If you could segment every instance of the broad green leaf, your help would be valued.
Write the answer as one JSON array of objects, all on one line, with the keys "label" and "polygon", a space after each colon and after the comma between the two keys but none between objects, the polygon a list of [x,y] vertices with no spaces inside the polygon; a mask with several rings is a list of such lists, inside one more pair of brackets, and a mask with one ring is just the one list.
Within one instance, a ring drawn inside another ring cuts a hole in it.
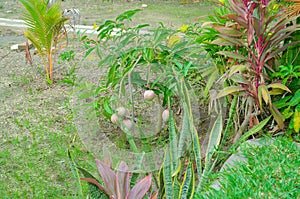
[{"label": "broad green leaf", "polygon": [[213,44],[221,46],[230,46],[235,45],[235,44],[229,41],[222,38],[218,38],[214,40],[210,43]]},{"label": "broad green leaf", "polygon": [[206,84],[204,91],[204,96],[207,97],[207,96],[209,92],[209,91],[217,79],[219,72],[218,74],[218,70],[213,70],[213,71],[209,77]]},{"label": "broad green leaf", "polygon": [[277,101],[273,102],[274,105],[279,109],[280,109],[289,105],[290,101],[288,104],[288,101],[293,97],[291,96],[287,96]]},{"label": "broad green leaf", "polygon": [[244,33],[235,29],[223,26],[213,26],[214,29],[218,31],[222,34],[229,36],[239,37],[244,35]]},{"label": "broad green leaf", "polygon": [[[295,132],[297,132],[298,133],[300,129],[300,112],[296,107],[293,120],[294,124],[294,128]],[[300,107],[298,104],[299,108],[300,110]]]},{"label": "broad green leaf", "polygon": [[286,108],[281,112],[284,119],[287,119],[291,117],[294,113],[291,109],[291,107],[289,106]]},{"label": "broad green leaf", "polygon": [[229,86],[231,87],[227,87],[220,91],[220,92],[217,96],[217,98],[220,98],[228,95],[234,93],[244,91],[243,87],[239,86]]},{"label": "broad green leaf", "polygon": [[230,79],[235,82],[239,84],[244,84],[244,85],[248,84],[248,82],[244,77],[243,75],[239,73],[234,73],[236,74],[231,75]]},{"label": "broad green leaf", "polygon": [[278,88],[274,88],[270,90],[269,93],[271,95],[282,95],[285,91],[281,89]]},{"label": "broad green leaf", "polygon": [[249,69],[248,68],[246,65],[233,65],[230,69],[228,76],[231,77],[234,73],[241,72]]},{"label": "broad green leaf", "polygon": [[248,60],[248,58],[238,53],[226,51],[221,51],[217,52],[217,54],[224,55],[224,56],[240,60]]},{"label": "broad green leaf", "polygon": [[261,99],[262,97],[265,102],[267,104],[271,103],[271,98],[268,91],[267,87],[264,85],[260,85],[258,88],[258,94],[260,105],[261,108],[262,106],[262,101]]},{"label": "broad green leaf", "polygon": [[300,104],[300,89],[299,89],[292,98],[289,103],[290,106],[296,106],[296,105]]},{"label": "broad green leaf", "polygon": [[118,16],[116,19],[116,21],[123,22],[121,21],[127,20],[131,20],[132,17],[137,13],[141,11],[141,9],[137,9],[133,10],[130,10],[126,11]]},{"label": "broad green leaf", "polygon": [[270,88],[281,89],[286,91],[291,92],[289,88],[286,86],[280,83],[274,83],[270,84],[266,87]]},{"label": "broad green leaf", "polygon": [[272,104],[271,103],[269,109],[274,118],[278,125],[280,129],[283,129],[284,127],[284,122],[283,117],[279,110]]}]

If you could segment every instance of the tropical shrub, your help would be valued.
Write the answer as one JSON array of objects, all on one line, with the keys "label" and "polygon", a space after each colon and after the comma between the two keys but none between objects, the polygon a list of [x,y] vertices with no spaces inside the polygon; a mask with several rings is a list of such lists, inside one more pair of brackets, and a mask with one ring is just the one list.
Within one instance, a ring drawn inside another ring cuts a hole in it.
[{"label": "tropical shrub", "polygon": [[[149,189],[151,185],[151,174],[150,174],[141,180],[130,190],[130,173],[128,167],[125,162],[121,162],[118,167],[116,173],[108,166],[100,161],[96,159],[96,163],[98,168],[99,173],[103,181],[104,186],[101,185],[98,180],[86,171],[80,168],[79,169],[89,177],[81,178],[80,179],[89,183],[97,187],[98,192],[97,194],[94,190],[93,195],[102,195],[103,193],[109,196],[105,198],[128,199],[133,198],[137,199],[141,199],[145,196]],[[150,197],[152,199],[157,199],[157,193]]]},{"label": "tropical shrub", "polygon": [[49,80],[52,80],[53,76],[53,57],[56,47],[56,51],[59,47],[58,45],[66,35],[66,31],[64,27],[64,23],[67,19],[62,14],[60,4],[59,2],[54,3],[51,7],[47,8],[47,2],[44,0],[19,0],[22,4],[26,10],[26,11],[23,15],[25,22],[28,27],[24,33],[25,37],[29,39],[33,44],[37,50],[41,58],[44,65],[46,71],[46,75]]},{"label": "tropical shrub", "polygon": [[[241,127],[236,129],[235,142],[249,125],[250,129],[254,125],[259,123],[260,118],[266,117],[264,115],[272,114],[280,129],[284,128],[284,121],[282,115],[273,103],[271,96],[278,94],[278,90],[282,93],[291,91],[288,87],[278,82],[274,82],[270,81],[270,75],[277,67],[278,60],[277,56],[282,54],[282,52],[290,46],[295,45],[298,41],[291,42],[283,44],[286,38],[289,38],[295,31],[299,30],[299,25],[295,23],[291,23],[294,18],[289,18],[285,12],[281,11],[274,13],[270,11],[270,5],[268,1],[251,2],[239,0],[229,0],[228,2],[231,13],[220,16],[218,17],[225,21],[217,22],[213,22],[211,28],[219,33],[216,39],[211,43],[220,46],[220,48],[217,54],[224,56],[227,63],[224,71],[219,72],[222,76],[220,80],[226,80],[225,88],[218,94],[217,98],[229,95],[233,95],[237,94],[240,102],[246,104],[245,108],[237,109],[242,119],[242,124],[236,125]],[[240,119],[236,117],[236,122]],[[241,104],[237,103],[238,107]]]}]

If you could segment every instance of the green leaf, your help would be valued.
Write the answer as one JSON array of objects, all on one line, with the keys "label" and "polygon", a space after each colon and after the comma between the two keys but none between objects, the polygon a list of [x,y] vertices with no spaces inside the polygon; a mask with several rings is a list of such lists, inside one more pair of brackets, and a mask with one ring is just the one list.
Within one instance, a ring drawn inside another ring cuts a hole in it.
[{"label": "green leaf", "polygon": [[172,174],[171,165],[172,164],[170,155],[170,151],[166,149],[165,156],[163,167],[163,179],[165,191],[165,195],[166,199],[174,199],[173,194],[172,178]]},{"label": "green leaf", "polygon": [[258,124],[256,125],[248,131],[243,135],[241,137],[236,143],[231,146],[230,151],[232,151],[236,149],[241,143],[246,141],[250,136],[260,131],[268,122],[271,118],[273,116],[269,116],[269,117],[265,119]]},{"label": "green leaf", "polygon": [[222,118],[222,113],[219,113],[219,114],[211,130],[210,134],[207,148],[206,153],[205,161],[205,165],[208,165],[211,160],[212,154],[213,156],[214,151],[218,146],[220,142],[223,127]]},{"label": "green leaf", "polygon": [[276,108],[277,107],[273,105],[275,104],[270,104],[270,105],[269,109],[274,118],[278,125],[280,129],[283,129],[284,127],[284,122],[283,117],[279,110]]},{"label": "green leaf", "polygon": [[67,154],[68,154],[69,161],[74,177],[76,178],[77,192],[80,198],[83,198],[83,195],[82,186],[80,182],[80,179],[76,164],[71,156],[71,154],[69,150],[67,150]]},{"label": "green leaf", "polygon": [[218,52],[217,53],[217,54],[224,55],[224,56],[240,60],[248,60],[248,58],[240,54],[235,52],[224,51],[220,51]]},{"label": "green leaf", "polygon": [[271,98],[267,88],[265,85],[260,85],[258,88],[258,96],[260,104],[260,107],[262,107],[262,101],[261,99],[262,97],[266,104],[272,103],[271,102]]},{"label": "green leaf", "polygon": [[241,72],[242,72],[249,69],[248,68],[246,65],[232,65],[234,66],[230,67],[230,70],[228,76],[231,77],[234,73]]},{"label": "green leaf", "polygon": [[194,177],[193,164],[190,162],[189,162],[186,170],[185,173],[182,184],[180,188],[179,198],[182,199],[184,199],[193,198],[194,190]]},{"label": "green leaf", "polygon": [[116,19],[116,21],[123,22],[121,21],[127,20],[131,20],[132,17],[137,13],[141,11],[141,9],[137,9],[133,10],[130,10],[126,11],[118,16]]},{"label": "green leaf", "polygon": [[294,127],[293,125],[295,132],[299,133],[300,127],[300,110],[297,109],[300,109],[300,106],[298,105],[299,108],[296,108],[295,111],[293,120],[294,122]]},{"label": "green leaf", "polygon": [[290,101],[289,102],[290,107],[291,106],[295,106],[299,104],[300,104],[300,88],[294,95]]},{"label": "green leaf", "polygon": [[209,92],[209,91],[215,82],[218,76],[219,72],[218,70],[213,70],[210,76],[209,76],[207,81],[206,84],[204,91],[204,96],[207,97],[207,96]]},{"label": "green leaf", "polygon": [[280,83],[273,83],[271,84],[270,84],[266,87],[270,88],[281,89],[286,91],[291,92],[288,87]]},{"label": "green leaf", "polygon": [[221,46],[230,46],[235,45],[235,44],[229,41],[222,38],[218,38],[214,40],[210,43],[213,44]]},{"label": "green leaf", "polygon": [[234,93],[244,91],[243,87],[239,86],[229,86],[231,87],[227,87],[220,91],[218,95],[217,94],[217,98],[220,98],[228,95]]},{"label": "green leaf", "polygon": [[280,100],[273,102],[274,105],[279,109],[283,108],[289,105],[290,102],[287,102],[293,97],[291,96],[285,96],[285,97],[280,99]]}]

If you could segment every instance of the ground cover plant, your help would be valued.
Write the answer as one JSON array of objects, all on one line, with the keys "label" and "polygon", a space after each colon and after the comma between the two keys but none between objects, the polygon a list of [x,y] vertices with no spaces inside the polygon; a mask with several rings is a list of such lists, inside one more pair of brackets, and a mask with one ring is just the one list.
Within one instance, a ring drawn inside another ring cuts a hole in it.
[{"label": "ground cover plant", "polygon": [[205,194],[200,194],[195,198],[225,198],[250,198],[299,198],[299,184],[300,182],[299,171],[294,169],[300,166],[299,158],[300,154],[300,150],[296,143],[291,143],[289,139],[282,137],[278,137],[271,145],[256,146],[244,145],[241,149],[242,155],[248,159],[248,162],[237,163],[233,168],[227,169],[220,174],[220,187],[218,191],[212,188]]}]

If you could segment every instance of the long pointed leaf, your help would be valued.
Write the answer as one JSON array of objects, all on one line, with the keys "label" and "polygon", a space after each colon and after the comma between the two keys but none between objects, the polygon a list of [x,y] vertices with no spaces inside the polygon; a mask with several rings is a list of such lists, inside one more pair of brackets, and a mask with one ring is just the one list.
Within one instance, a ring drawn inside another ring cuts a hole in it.
[{"label": "long pointed leaf", "polygon": [[127,199],[142,199],[145,195],[149,189],[151,185],[151,174],[150,174],[144,178],[140,181],[131,189],[126,198]]},{"label": "long pointed leaf", "polygon": [[119,197],[121,198],[125,198],[127,195],[130,189],[130,184],[129,169],[126,163],[122,161],[121,162],[118,167],[117,171],[118,181],[120,191],[119,193]]},{"label": "long pointed leaf", "polygon": [[208,163],[208,161],[210,161],[212,156],[215,149],[219,145],[221,137],[223,127],[222,118],[222,113],[219,113],[218,117],[217,117],[216,121],[215,121],[210,133],[209,140],[206,152],[205,165],[209,164]]},{"label": "long pointed leaf", "polygon": [[99,173],[104,183],[105,187],[105,188],[110,196],[118,197],[117,190],[117,186],[118,188],[117,181],[117,177],[113,170],[108,166],[97,159],[96,158],[96,162]]}]

